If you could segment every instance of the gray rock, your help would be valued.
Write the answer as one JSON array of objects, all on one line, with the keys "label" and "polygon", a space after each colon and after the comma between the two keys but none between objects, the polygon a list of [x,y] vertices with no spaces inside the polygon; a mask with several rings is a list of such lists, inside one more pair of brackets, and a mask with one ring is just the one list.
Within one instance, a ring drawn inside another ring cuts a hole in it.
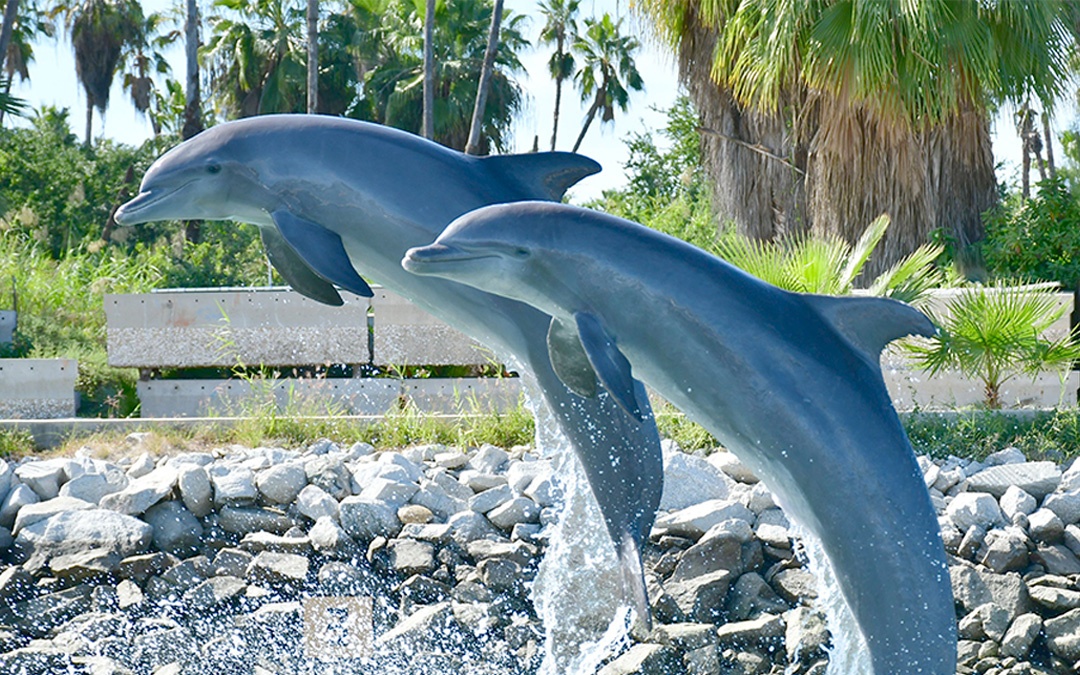
[{"label": "gray rock", "polygon": [[701,541],[687,549],[680,557],[679,561],[670,577],[671,581],[680,581],[710,573],[721,569],[730,571],[734,575],[741,575],[746,569],[743,560],[743,548],[745,539],[735,534],[725,532],[709,537],[703,536]]},{"label": "gray rock", "polygon": [[1035,511],[1028,516],[1029,528],[1032,538],[1043,543],[1055,543],[1063,539],[1065,527],[1060,518],[1052,511],[1044,507]]},{"label": "gray rock", "polygon": [[215,576],[196,585],[184,593],[183,598],[185,604],[193,610],[200,612],[207,612],[243,595],[247,585],[242,579],[232,576]]},{"label": "gray rock", "polygon": [[[157,675],[179,675],[184,672],[184,665],[197,662],[200,652],[198,643],[188,628],[180,626],[174,628],[154,630],[135,637],[133,644],[133,659],[144,667],[139,672],[150,671]],[[171,672],[164,668],[174,668]]]},{"label": "gray rock", "polygon": [[477,569],[480,579],[485,586],[497,593],[504,592],[516,586],[521,580],[521,568],[517,562],[504,558],[487,558],[479,562]]},{"label": "gray rock", "polygon": [[343,559],[352,557],[360,551],[356,543],[334,519],[329,516],[323,516],[318,519],[310,530],[308,534],[312,547],[318,552],[328,556]]},{"label": "gray rock", "polygon": [[779,595],[790,603],[808,604],[818,597],[818,586],[816,578],[806,568],[789,568],[778,571],[771,580],[772,585]]},{"label": "gray rock", "polygon": [[144,476],[150,473],[155,469],[156,465],[155,460],[146,452],[142,452],[131,464],[126,473],[130,479],[136,479]]},{"label": "gray rock", "polygon": [[1041,617],[1033,613],[1029,613],[1018,616],[1013,621],[1001,642],[1001,654],[1006,657],[1010,656],[1021,659],[1027,656],[1037,637],[1042,630],[1043,624]]},{"label": "gray rock", "polygon": [[671,444],[663,444],[664,485],[659,509],[666,511],[683,509],[708,500],[724,500],[729,499],[734,480],[713,464],[706,460],[671,448]]},{"label": "gray rock", "polygon": [[668,646],[646,643],[640,643],[634,645],[620,656],[606,665],[599,671],[597,675],[668,675],[679,672],[683,669],[678,651]]},{"label": "gray rock", "polygon": [[461,483],[465,485],[475,493],[481,492],[507,484],[506,476],[496,474],[483,473],[473,470],[465,470],[460,473],[459,479]]},{"label": "gray rock", "polygon": [[539,519],[540,507],[528,497],[517,497],[487,513],[488,520],[497,527],[505,531],[509,531],[516,525],[522,523],[535,523]]},{"label": "gray rock", "polygon": [[1010,486],[1015,486],[1023,490],[1037,499],[1041,499],[1055,490],[1060,482],[1061,472],[1053,461],[1012,463],[990,467],[970,476],[968,480],[968,490],[976,492],[985,492],[999,498],[1003,496]]},{"label": "gray rock", "polygon": [[258,496],[254,472],[249,468],[242,466],[216,463],[209,467],[207,471],[213,488],[214,501],[217,506],[250,504],[256,500]]},{"label": "gray rock", "polygon": [[542,507],[548,507],[553,506],[561,500],[562,491],[558,484],[555,480],[553,475],[539,475],[523,490],[522,494],[535,502]]},{"label": "gray rock", "polygon": [[778,549],[788,549],[792,548],[791,533],[787,528],[781,526],[764,523],[759,525],[756,529],[757,537],[765,544]]},{"label": "gray rock", "polygon": [[949,568],[954,598],[967,614],[985,603],[991,602],[1007,610],[1012,617],[1032,611],[1032,604],[1026,585],[1017,573],[997,574],[970,565],[955,565]]},{"label": "gray rock", "polygon": [[245,536],[253,532],[264,531],[278,534],[282,534],[298,524],[295,520],[282,512],[268,508],[223,506],[218,513],[218,524],[224,531]]},{"label": "gray rock", "polygon": [[1054,512],[1062,521],[1066,525],[1072,524],[1080,522],[1080,489],[1075,489],[1067,492],[1058,492],[1048,495],[1044,500],[1042,506]]},{"label": "gray rock", "polygon": [[125,610],[141,605],[145,598],[140,586],[130,579],[125,579],[120,581],[117,588],[118,609]]},{"label": "gray rock", "polygon": [[396,466],[404,469],[410,482],[418,483],[424,474],[424,468],[419,464],[408,459],[401,453],[388,451],[380,454],[378,461],[381,463]]},{"label": "gray rock", "polygon": [[781,638],[785,635],[786,625],[782,616],[768,613],[764,613],[755,619],[735,622],[728,622],[720,626],[717,632],[719,644],[724,647],[740,647],[745,648]]},{"label": "gray rock", "polygon": [[14,473],[22,483],[30,488],[43,502],[56,498],[59,494],[61,484],[66,480],[65,469],[67,460],[33,460],[21,464],[15,468]]},{"label": "gray rock", "polygon": [[306,485],[297,496],[296,503],[297,511],[302,515],[317,522],[320,518],[327,517],[338,520],[338,502],[327,492],[315,485]]},{"label": "gray rock", "polygon": [[309,537],[294,529],[289,531],[284,535],[277,535],[267,532],[253,532],[244,536],[240,543],[242,549],[254,553],[268,551],[306,555],[312,553],[313,547]]},{"label": "gray rock", "polygon": [[553,470],[549,461],[517,461],[511,462],[506,471],[507,482],[516,493],[521,493],[539,476],[551,477]]},{"label": "gray rock", "polygon": [[985,530],[1002,521],[1002,513],[995,498],[987,493],[964,492],[956,495],[946,508],[946,513],[960,531],[967,531],[973,526],[977,526]]},{"label": "gray rock", "polygon": [[409,481],[400,481],[383,478],[374,478],[362,489],[358,497],[367,501],[383,503],[396,509],[409,501],[420,489],[416,483]]},{"label": "gray rock", "polygon": [[469,460],[467,465],[482,474],[495,474],[505,465],[509,458],[509,454],[505,451],[490,444],[484,444],[477,450]]},{"label": "gray rock", "polygon": [[272,585],[299,585],[303,583],[308,573],[309,563],[307,556],[267,551],[263,551],[256,555],[246,570],[245,578],[252,583],[264,583]]},{"label": "gray rock", "polygon": [[737,621],[745,620],[763,613],[782,613],[788,609],[787,603],[781,599],[762,577],[754,572],[749,572],[740,576],[732,588],[727,606],[730,617]]},{"label": "gray rock", "polygon": [[[443,523],[406,523],[399,534],[399,538],[406,538],[438,544],[444,544],[451,541],[451,528],[449,524]],[[415,506],[412,508],[424,508]]]},{"label": "gray rock", "polygon": [[1074,524],[1072,525],[1066,526],[1063,538],[1066,547],[1076,555],[1080,556],[1080,526]]},{"label": "gray rock", "polygon": [[4,459],[0,457],[0,503],[5,498],[10,490],[15,479],[14,471],[11,465]]},{"label": "gray rock", "polygon": [[368,500],[362,497],[348,497],[339,504],[341,525],[348,534],[359,542],[369,542],[379,536],[390,538],[396,536],[401,529],[402,525],[393,507],[381,502]]},{"label": "gray rock", "polygon": [[181,502],[169,501],[154,505],[145,513],[143,519],[153,527],[153,543],[156,549],[184,558],[195,554],[200,547],[203,530],[201,523]]},{"label": "gray rock", "polygon": [[489,559],[504,559],[513,561],[521,567],[527,567],[538,555],[538,551],[535,547],[523,542],[516,542],[496,541],[485,539],[468,542],[466,549],[470,557],[478,561]]},{"label": "gray rock", "polygon": [[51,558],[98,548],[111,550],[124,557],[145,551],[151,543],[153,530],[150,525],[135,518],[104,509],[91,509],[83,511],[59,513],[25,527],[16,539],[15,546],[16,551],[28,570],[41,569]]},{"label": "gray rock", "polygon": [[784,614],[786,624],[785,639],[785,645],[789,662],[797,662],[805,659],[821,651],[827,645],[829,637],[824,617],[810,609],[803,607],[797,607]]},{"label": "gray rock", "polygon": [[1056,614],[1060,614],[1072,609],[1080,609],[1080,591],[1041,585],[1031,585],[1029,589],[1030,596],[1034,602]]},{"label": "gray rock", "polygon": [[1074,609],[1060,616],[1045,620],[1043,624],[1043,631],[1046,637],[1046,644],[1052,653],[1070,663],[1080,659],[1080,609]]},{"label": "gray rock", "polygon": [[29,487],[23,484],[20,484],[13,487],[5,498],[2,505],[0,505],[0,526],[7,528],[11,528],[14,524],[18,513],[24,506],[41,501],[40,497]]},{"label": "gray rock", "polygon": [[467,502],[474,495],[474,491],[463,484],[449,472],[445,469],[441,468],[437,468],[429,472],[428,479],[439,486],[449,495],[453,497]]},{"label": "gray rock", "polygon": [[82,500],[97,505],[104,496],[126,489],[130,482],[126,474],[118,469],[114,469],[103,473],[86,473],[67,482],[60,488],[59,495],[63,497],[69,497]]},{"label": "gray rock", "polygon": [[411,503],[425,507],[434,513],[440,520],[446,520],[451,516],[468,508],[467,502],[449,494],[437,484],[431,481],[423,480],[419,489],[410,499]]},{"label": "gray rock", "polygon": [[406,649],[411,653],[424,646],[448,641],[454,643],[463,628],[455,619],[451,602],[446,601],[422,607],[401,621],[392,629],[377,638],[376,646],[390,652]]},{"label": "gray rock", "polygon": [[471,510],[467,510],[453,515],[448,519],[447,523],[450,527],[451,537],[458,543],[463,546],[473,541],[493,537],[501,537],[502,533],[484,516]]},{"label": "gray rock", "polygon": [[252,554],[240,549],[232,548],[223,548],[217,552],[212,562],[213,574],[217,576],[224,576],[243,577],[248,567],[254,558]]},{"label": "gray rock", "polygon": [[757,484],[759,480],[756,475],[731,452],[721,450],[711,454],[707,457],[707,461],[714,466],[718,468],[734,480],[740,483],[747,484]]},{"label": "gray rock", "polygon": [[778,507],[773,494],[763,483],[756,483],[750,490],[745,503],[752,512],[759,514],[764,511]]},{"label": "gray rock", "polygon": [[66,590],[48,594],[15,603],[12,607],[12,614],[16,618],[11,625],[21,633],[32,638],[41,638],[57,627],[90,609],[91,586],[83,584]]},{"label": "gray rock", "polygon": [[410,525],[425,524],[429,523],[434,519],[435,515],[429,508],[418,504],[407,504],[397,509],[397,515],[400,521],[406,526]]},{"label": "gray rock", "polygon": [[152,506],[168,498],[176,485],[178,476],[177,472],[173,467],[163,466],[139,478],[132,480],[125,489],[104,496],[100,502],[100,506],[127,515],[139,515],[145,512]]},{"label": "gray rock", "polygon": [[1011,446],[1002,450],[992,453],[986,457],[984,464],[991,467],[1005,465],[1023,464],[1027,461],[1025,456],[1021,450],[1015,447]]},{"label": "gray rock", "polygon": [[1080,559],[1062,544],[1050,545],[1044,545],[1040,544],[1032,555],[1036,560],[1042,563],[1050,574],[1063,576],[1074,575],[1080,575]]},{"label": "gray rock", "polygon": [[755,519],[753,512],[739,502],[722,500],[709,500],[669,514],[658,514],[652,536],[674,535],[696,539],[712,527],[726,520],[734,518],[753,523]]},{"label": "gray rock", "polygon": [[978,561],[998,574],[1013,571],[1021,571],[1027,567],[1029,561],[1027,540],[1020,531],[1010,526],[1002,530],[993,530],[988,532],[978,556]]},{"label": "gray rock", "polygon": [[50,675],[54,673],[70,673],[74,667],[71,655],[61,649],[49,646],[35,646],[18,648],[0,655],[0,672],[16,675]]},{"label": "gray rock", "polygon": [[304,466],[294,463],[275,465],[259,473],[256,477],[256,487],[266,500],[275,504],[289,504],[295,501],[299,493],[307,484],[307,476]]},{"label": "gray rock", "polygon": [[1005,492],[999,500],[1000,506],[1006,519],[1012,522],[1017,514],[1029,515],[1037,509],[1038,503],[1034,497],[1018,487],[1014,486],[1010,486]]},{"label": "gray rock", "polygon": [[104,548],[95,548],[53,557],[49,562],[49,568],[55,577],[69,581],[102,581],[104,577],[113,574],[118,571],[121,560],[121,556],[114,551]]},{"label": "gray rock", "polygon": [[464,452],[456,450],[438,453],[432,458],[436,466],[451,469],[458,469],[464,467],[470,460],[469,455]]},{"label": "gray rock", "polygon": [[387,545],[391,566],[399,573],[405,576],[410,576],[416,574],[425,574],[434,570],[437,564],[435,558],[435,547],[430,543],[408,539],[391,539]]},{"label": "gray rock", "polygon": [[990,639],[1000,643],[1013,618],[1008,611],[992,603],[987,603],[980,606],[968,614],[958,623],[958,636],[963,639],[982,640]]},{"label": "gray rock", "polygon": [[144,584],[151,575],[159,575],[180,563],[179,559],[170,554],[159,552],[130,556],[122,560],[117,575],[124,579],[131,579],[140,584]]},{"label": "gray rock", "polygon": [[664,589],[675,601],[680,611],[686,616],[697,622],[713,622],[720,618],[724,610],[726,597],[735,575],[726,570],[719,570],[702,576],[665,584]]},{"label": "gray rock", "polygon": [[468,505],[470,509],[479,513],[485,514],[497,507],[509,502],[513,497],[513,492],[507,484],[503,484],[500,486],[485,490],[476,494],[469,500]]},{"label": "gray rock", "polygon": [[81,511],[96,508],[92,503],[71,497],[57,497],[47,501],[43,501],[25,505],[19,511],[12,529],[12,534],[17,536],[21,530],[27,526],[46,519],[56,514],[68,511]]},{"label": "gray rock", "polygon": [[181,465],[177,467],[178,475],[177,482],[183,503],[188,510],[197,517],[202,518],[211,513],[214,507],[213,497],[214,493],[209,475],[203,466],[193,465]]}]

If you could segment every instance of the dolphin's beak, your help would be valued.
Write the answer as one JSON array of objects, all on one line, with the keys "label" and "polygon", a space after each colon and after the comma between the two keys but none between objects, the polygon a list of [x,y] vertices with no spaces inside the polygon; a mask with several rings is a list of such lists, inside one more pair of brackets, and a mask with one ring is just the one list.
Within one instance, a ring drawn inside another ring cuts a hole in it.
[{"label": "dolphin's beak", "polygon": [[116,222],[122,225],[134,225],[152,221],[180,219],[184,218],[184,214],[175,212],[176,201],[171,198],[186,190],[192,183],[188,182],[174,188],[173,187],[144,189],[133,199],[120,206],[114,215]]},{"label": "dolphin's beak", "polygon": [[456,263],[460,263],[493,256],[469,252],[453,246],[440,243],[435,243],[427,246],[411,248],[407,251],[402,261],[402,267],[412,273],[422,275],[434,275],[456,267]]}]

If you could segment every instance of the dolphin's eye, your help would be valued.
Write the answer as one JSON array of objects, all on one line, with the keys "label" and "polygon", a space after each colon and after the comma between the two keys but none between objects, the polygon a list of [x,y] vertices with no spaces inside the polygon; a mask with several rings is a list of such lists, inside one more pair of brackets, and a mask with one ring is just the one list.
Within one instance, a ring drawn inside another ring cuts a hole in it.
[{"label": "dolphin's eye", "polygon": [[215,175],[221,172],[221,165],[217,164],[211,164],[206,167],[207,172],[212,175]]},{"label": "dolphin's eye", "polygon": [[527,258],[531,255],[528,249],[522,248],[518,248],[513,251],[513,256],[519,259],[523,259]]}]

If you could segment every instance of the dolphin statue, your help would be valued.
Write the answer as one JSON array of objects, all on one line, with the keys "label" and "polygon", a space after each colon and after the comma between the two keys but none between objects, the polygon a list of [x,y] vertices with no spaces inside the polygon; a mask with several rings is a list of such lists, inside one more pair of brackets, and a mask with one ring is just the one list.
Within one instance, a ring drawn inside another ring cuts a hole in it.
[{"label": "dolphin statue", "polygon": [[[549,360],[546,338],[550,318],[529,305],[446,280],[420,277],[403,271],[399,261],[410,247],[427,244],[455,217],[487,204],[521,200],[560,199],[568,187],[601,169],[595,161],[572,153],[539,153],[475,158],[389,127],[327,116],[269,115],[220,124],[175,147],[156,160],[143,178],[139,195],[119,208],[114,218],[124,226],[157,220],[230,219],[258,225],[270,261],[295,290],[326,304],[342,304],[336,285],[366,297],[373,294],[357,269],[461,331],[488,345],[501,357],[532,371],[546,402],[581,463],[619,557],[624,587],[640,622],[650,622],[639,550],[651,529],[662,492],[662,462],[659,437],[646,402],[635,419],[625,416],[610,396],[582,399],[562,383]],[[644,386],[635,382],[636,395],[645,402]]]},{"label": "dolphin statue", "polygon": [[957,640],[953,598],[938,522],[912,449],[888,396],[878,360],[886,343],[909,334],[930,336],[936,331],[925,315],[905,304],[884,298],[840,298],[790,293],[770,285],[689,244],[643,226],[605,214],[566,205],[534,202],[483,207],[456,220],[429,246],[411,249],[401,264],[413,274],[451,279],[530,304],[552,316],[547,340],[554,370],[569,388],[587,400],[607,390],[632,420],[638,417],[646,404],[633,385],[637,377],[710,431],[769,487],[790,516],[817,537],[838,581],[839,590],[865,640],[874,674],[955,674]]}]

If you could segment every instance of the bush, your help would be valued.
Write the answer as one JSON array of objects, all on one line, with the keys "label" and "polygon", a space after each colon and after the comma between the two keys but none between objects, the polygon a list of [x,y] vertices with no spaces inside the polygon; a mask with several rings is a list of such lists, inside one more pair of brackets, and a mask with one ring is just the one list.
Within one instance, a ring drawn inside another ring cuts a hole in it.
[{"label": "bush", "polygon": [[1020,278],[1036,281],[1057,281],[1069,290],[1076,289],[1080,281],[1080,202],[1069,189],[1065,180],[1059,179],[1040,182],[1034,197],[1025,201],[1019,194],[1008,195],[993,209],[985,214],[986,237],[982,245],[982,253],[990,273],[997,278]]}]

